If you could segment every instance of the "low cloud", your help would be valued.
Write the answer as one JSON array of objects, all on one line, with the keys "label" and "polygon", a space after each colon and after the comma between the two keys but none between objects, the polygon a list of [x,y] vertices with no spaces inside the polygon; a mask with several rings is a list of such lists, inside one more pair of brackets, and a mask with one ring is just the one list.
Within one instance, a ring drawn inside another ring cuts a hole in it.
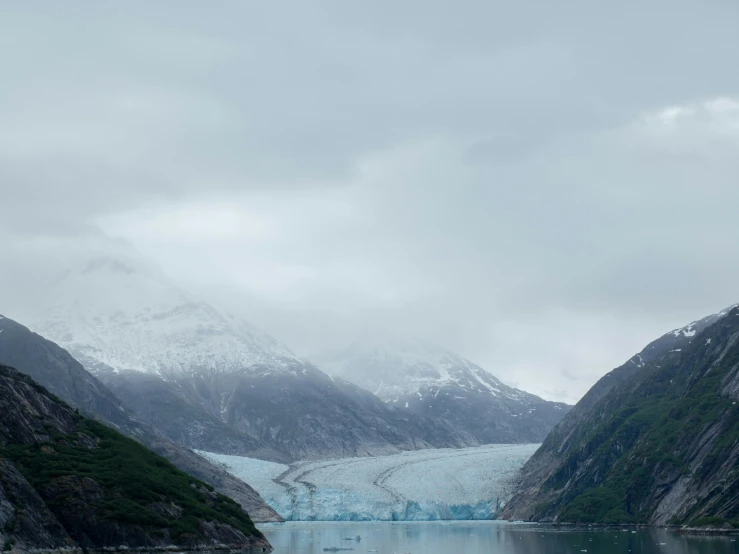
[{"label": "low cloud", "polygon": [[663,332],[737,301],[736,207],[739,203],[739,75],[729,70],[739,49],[735,7],[684,2],[668,12],[632,2],[602,7],[579,2],[503,4],[470,1],[453,5],[441,2],[269,5],[226,4],[214,10],[191,2],[108,5],[82,13],[55,7],[40,13],[20,5],[2,8],[0,59],[6,69],[0,112],[0,250],[6,271],[0,280],[0,302],[20,313],[31,290],[89,246],[116,236],[144,254],[177,282],[235,310],[307,356],[377,332],[416,334],[465,354],[506,381],[551,398],[575,401],[595,380]]}]

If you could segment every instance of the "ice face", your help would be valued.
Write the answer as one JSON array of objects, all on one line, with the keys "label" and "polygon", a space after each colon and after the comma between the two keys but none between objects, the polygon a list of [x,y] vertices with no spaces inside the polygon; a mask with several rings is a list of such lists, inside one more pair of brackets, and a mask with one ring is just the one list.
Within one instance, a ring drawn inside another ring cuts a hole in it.
[{"label": "ice face", "polygon": [[289,466],[243,457],[201,453],[213,461],[223,464],[235,475],[252,485],[275,510],[287,520],[308,521],[314,520],[337,521],[403,520],[412,521],[493,519],[510,494],[512,478],[539,445],[488,445],[476,448],[427,450],[373,458],[353,458],[297,463]]}]

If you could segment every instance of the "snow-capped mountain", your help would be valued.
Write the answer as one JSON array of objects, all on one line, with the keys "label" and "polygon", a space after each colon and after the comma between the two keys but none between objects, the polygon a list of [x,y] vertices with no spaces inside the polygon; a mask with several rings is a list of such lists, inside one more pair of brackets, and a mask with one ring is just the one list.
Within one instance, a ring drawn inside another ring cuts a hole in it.
[{"label": "snow-capped mountain", "polygon": [[425,416],[439,417],[472,434],[482,443],[505,442],[540,442],[571,407],[565,404],[546,401],[536,396],[506,385],[479,366],[455,353],[414,338],[391,337],[374,343],[356,344],[341,353],[321,357],[319,364],[325,370],[342,377],[378,395],[388,403],[401,409]]},{"label": "snow-capped mountain", "polygon": [[396,401],[402,397],[415,394],[424,389],[455,385],[467,391],[488,392],[495,396],[499,395],[517,397],[521,392],[505,385],[488,372],[457,354],[415,338],[390,337],[374,343],[357,343],[343,352],[322,358],[319,364],[324,370],[349,380],[387,401]]},{"label": "snow-capped mountain", "polygon": [[252,325],[184,292],[141,259],[116,255],[94,257],[66,271],[57,281],[32,328],[65,348],[141,417],[184,446],[230,454],[243,454],[283,461],[329,457],[386,454],[417,448],[470,446],[478,443],[474,438],[445,422],[408,414],[384,404],[380,399],[345,381],[331,378]]},{"label": "snow-capped mountain", "polygon": [[35,326],[38,332],[63,346],[98,369],[133,370],[165,377],[182,373],[222,372],[242,371],[246,369],[295,372],[297,368],[304,369],[304,363],[287,348],[251,325],[191,296],[173,285],[161,274],[140,261],[123,261],[115,258],[97,257],[62,275],[54,289],[53,300]]},{"label": "snow-capped mountain", "polygon": [[87,371],[64,349],[9,318],[0,315],[0,365],[10,366],[28,375],[50,392],[87,416],[101,421],[136,440],[167,459],[180,469],[214,486],[217,491],[238,501],[256,521],[280,521],[280,516],[264,502],[254,490],[245,483],[190,450],[179,445],[139,419],[101,382]]},{"label": "snow-capped mountain", "polygon": [[[652,342],[639,353],[633,356],[625,365],[631,369],[644,367],[647,363],[660,356],[669,350],[679,352],[692,341],[695,336],[724,317],[735,308],[739,306],[739,304],[735,304],[723,310],[692,322],[686,326],[675,329],[669,332]],[[606,375],[607,378],[612,372]],[[591,391],[597,387],[597,384]]]}]

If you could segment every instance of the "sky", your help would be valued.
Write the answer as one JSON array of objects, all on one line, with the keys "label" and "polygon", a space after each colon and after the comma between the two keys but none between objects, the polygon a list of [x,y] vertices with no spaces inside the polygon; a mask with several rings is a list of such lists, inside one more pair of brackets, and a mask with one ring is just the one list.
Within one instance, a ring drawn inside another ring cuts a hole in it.
[{"label": "sky", "polygon": [[662,333],[739,301],[739,32],[739,5],[734,0],[593,2],[572,0],[503,2],[476,0],[204,2],[178,1],[3,3],[0,15],[0,303],[20,313],[52,255],[60,259],[92,237],[108,236],[130,244],[181,285],[244,316],[308,358],[382,332],[412,334],[459,352],[511,384],[551,399],[574,402],[600,377]]}]

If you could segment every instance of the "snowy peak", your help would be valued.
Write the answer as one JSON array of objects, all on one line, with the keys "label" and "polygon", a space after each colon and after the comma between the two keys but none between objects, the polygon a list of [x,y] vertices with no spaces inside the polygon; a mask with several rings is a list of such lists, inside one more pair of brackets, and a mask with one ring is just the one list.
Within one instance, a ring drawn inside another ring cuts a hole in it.
[{"label": "snowy peak", "polygon": [[686,326],[672,331],[669,334],[679,338],[684,337],[691,338],[695,336],[696,334],[730,313],[732,309],[739,307],[739,304],[735,304],[719,312],[693,322]]},{"label": "snowy peak", "polygon": [[138,260],[112,257],[94,257],[64,272],[51,291],[50,299],[33,323],[34,330],[63,346],[93,371],[114,370],[135,370],[164,376],[185,372],[284,371],[304,371],[305,362],[293,354],[289,349],[251,325],[204,302],[181,290],[155,269]]},{"label": "snowy peak", "polygon": [[629,360],[627,364],[641,368],[651,361],[668,351],[679,352],[684,348],[688,347],[696,335],[699,334],[711,325],[728,315],[734,308],[739,307],[738,303],[716,313],[695,321],[683,327],[670,331],[648,345],[644,349]]},{"label": "snowy peak", "polygon": [[569,406],[544,400],[534,395],[509,387],[479,366],[457,354],[417,339],[392,339],[371,343],[356,344],[340,354],[325,358],[322,367],[378,395],[395,409],[405,413],[444,420],[455,428],[472,436],[481,444],[540,442],[568,410]]},{"label": "snowy peak", "polygon": [[523,393],[505,385],[487,371],[459,355],[416,338],[405,339],[392,338],[372,343],[358,343],[341,353],[324,357],[319,365],[329,372],[342,377],[374,393],[389,402],[410,394],[423,394],[433,388],[437,390],[442,387],[453,386],[469,392],[488,393],[494,396],[517,396]]}]

